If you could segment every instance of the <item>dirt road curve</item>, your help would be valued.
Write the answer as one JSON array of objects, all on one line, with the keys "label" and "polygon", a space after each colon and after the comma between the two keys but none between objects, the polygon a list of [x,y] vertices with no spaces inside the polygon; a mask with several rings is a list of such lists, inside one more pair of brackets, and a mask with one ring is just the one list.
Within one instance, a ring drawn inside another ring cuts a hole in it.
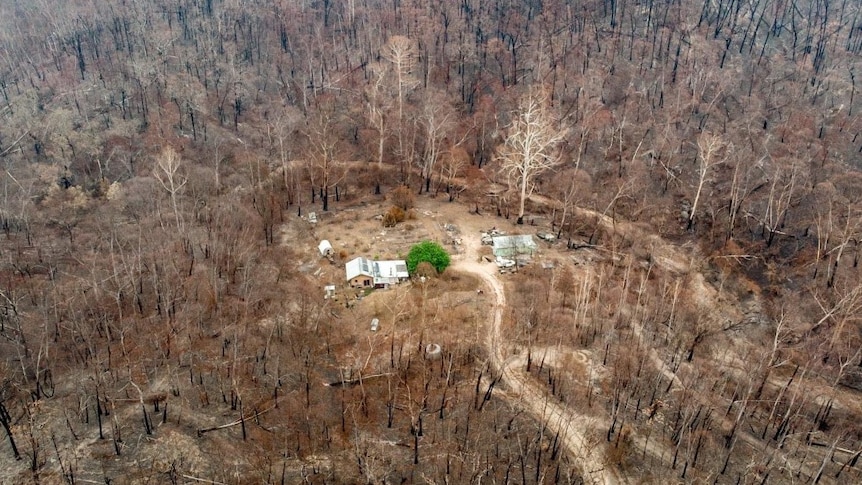
[{"label": "dirt road curve", "polygon": [[502,284],[497,276],[496,267],[493,263],[478,263],[478,250],[481,244],[478,236],[468,235],[463,240],[465,252],[460,260],[455,262],[454,268],[474,274],[482,279],[493,291],[495,298],[494,310],[485,344],[488,349],[493,369],[500,373],[502,381],[509,390],[508,394],[516,397],[519,405],[527,411],[545,427],[551,435],[558,435],[571,457],[580,465],[585,483],[597,484],[614,484],[627,482],[616,469],[604,466],[604,445],[600,442],[590,441],[588,431],[600,426],[594,418],[577,413],[560,403],[532,381],[519,364],[520,359],[512,359],[507,362],[503,354],[502,326],[503,312],[506,307],[505,291]]}]

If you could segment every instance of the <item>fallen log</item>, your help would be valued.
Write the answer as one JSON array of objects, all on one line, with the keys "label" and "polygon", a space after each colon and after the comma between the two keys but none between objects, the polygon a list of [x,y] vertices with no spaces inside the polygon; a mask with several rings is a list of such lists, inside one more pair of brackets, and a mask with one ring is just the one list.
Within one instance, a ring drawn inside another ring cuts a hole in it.
[{"label": "fallen log", "polygon": [[273,405],[266,409],[262,411],[256,411],[252,414],[248,416],[242,416],[237,420],[223,425],[207,428],[196,430],[199,437],[208,432],[229,428],[240,424],[249,419],[255,419],[260,416],[270,411],[276,407],[274,403]]},{"label": "fallen log", "polygon": [[324,386],[330,387],[337,386],[341,386],[345,387],[354,385],[359,383],[365,380],[386,376],[392,375],[392,373],[378,373],[380,374],[365,375],[361,375],[357,377],[353,378],[345,379],[341,379],[334,381],[324,383]]}]

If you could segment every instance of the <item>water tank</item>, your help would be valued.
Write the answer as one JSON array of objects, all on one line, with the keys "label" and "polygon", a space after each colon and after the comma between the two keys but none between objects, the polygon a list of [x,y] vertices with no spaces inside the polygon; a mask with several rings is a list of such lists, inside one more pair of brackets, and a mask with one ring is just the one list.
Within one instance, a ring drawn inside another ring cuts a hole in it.
[{"label": "water tank", "polygon": [[425,350],[425,358],[429,360],[435,360],[441,357],[442,353],[440,345],[435,343],[431,343],[426,345]]},{"label": "water tank", "polygon": [[321,256],[326,257],[332,256],[334,252],[332,246],[328,240],[322,240],[319,244],[318,248]]}]

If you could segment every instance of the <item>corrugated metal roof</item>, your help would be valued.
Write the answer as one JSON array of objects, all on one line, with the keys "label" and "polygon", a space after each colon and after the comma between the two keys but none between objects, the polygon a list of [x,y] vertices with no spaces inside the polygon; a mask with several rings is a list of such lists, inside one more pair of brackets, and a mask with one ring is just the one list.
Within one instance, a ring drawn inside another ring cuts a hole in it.
[{"label": "corrugated metal roof", "polygon": [[373,276],[368,260],[363,257],[358,257],[345,264],[346,279],[350,280],[358,276],[363,275],[371,277]]},{"label": "corrugated metal roof", "polygon": [[394,260],[390,261],[380,261],[374,262],[375,268],[376,266],[375,276],[382,277],[388,277],[407,278],[409,275],[405,261],[401,260]]},{"label": "corrugated metal roof", "polygon": [[407,270],[406,262],[402,260],[371,261],[363,257],[358,257],[346,263],[345,267],[346,275],[346,279],[350,280],[358,276],[363,275],[378,278],[408,278],[409,274]]},{"label": "corrugated metal roof", "polygon": [[496,256],[509,256],[521,254],[533,254],[538,248],[531,235],[507,235],[503,236],[495,236],[492,238],[493,252]]}]

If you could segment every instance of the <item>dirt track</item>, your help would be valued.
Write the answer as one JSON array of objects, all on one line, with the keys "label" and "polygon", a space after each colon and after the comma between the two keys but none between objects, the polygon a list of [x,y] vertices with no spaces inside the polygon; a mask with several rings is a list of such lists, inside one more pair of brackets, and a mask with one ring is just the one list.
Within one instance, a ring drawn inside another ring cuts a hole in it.
[{"label": "dirt track", "polygon": [[492,263],[478,263],[478,249],[481,243],[478,235],[469,234],[463,238],[464,253],[454,265],[456,269],[474,274],[482,279],[493,291],[495,298],[494,311],[490,322],[485,344],[489,351],[492,367],[500,376],[510,395],[518,400],[517,404],[525,409],[553,435],[558,435],[567,450],[580,466],[585,482],[596,484],[614,484],[628,482],[618,471],[604,464],[604,448],[601,444],[590,440],[588,432],[604,425],[596,418],[580,414],[563,405],[533,382],[521,366],[521,359],[512,359],[506,360],[503,353],[502,328],[503,312],[506,307],[505,289],[496,274],[496,266]]},{"label": "dirt track", "polygon": [[[526,372],[527,350],[511,355],[502,335],[503,313],[507,307],[504,288],[494,263],[479,263],[480,237],[473,226],[461,236],[463,253],[454,260],[454,269],[475,274],[494,292],[494,311],[489,319],[485,341],[492,367],[507,390],[501,394],[527,411],[552,435],[558,435],[566,450],[582,471],[585,483],[601,484],[632,483],[638,479],[605,462],[606,444],[602,438],[592,438],[597,430],[607,429],[610,423],[606,416],[586,415],[560,403]],[[591,219],[606,230],[611,230],[629,240],[642,241],[649,249],[652,262],[657,268],[685,279],[699,307],[711,309],[710,318],[726,321],[739,321],[742,317],[738,303],[732,300],[726,301],[695,267],[693,252],[677,246],[627,221],[616,220],[587,209],[578,208],[575,212],[580,218]],[[655,348],[651,348],[638,321],[633,318],[633,330],[638,340],[649,349],[648,358],[653,367],[671,382],[671,390],[676,394],[687,387],[676,372],[665,363]],[[585,365],[590,365],[590,353],[564,347],[531,348],[532,356],[541,356],[548,365],[562,365],[564,355],[573,355]],[[635,434],[631,437],[635,446],[659,461],[673,452],[657,440]],[[764,443],[748,432],[739,432],[738,438],[753,448],[763,447]],[[817,472],[809,464],[790,459],[793,469],[804,470],[811,477]],[[451,221],[468,228],[476,223],[450,213]],[[786,382],[770,378],[770,384],[777,388],[783,387]]]}]

